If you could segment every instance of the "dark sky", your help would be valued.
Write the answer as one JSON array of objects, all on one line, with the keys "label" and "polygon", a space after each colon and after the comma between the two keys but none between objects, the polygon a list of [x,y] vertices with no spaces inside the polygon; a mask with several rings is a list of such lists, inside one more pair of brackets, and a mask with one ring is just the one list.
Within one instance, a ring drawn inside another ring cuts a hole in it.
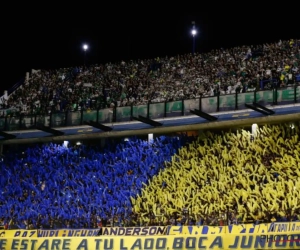
[{"label": "dark sky", "polygon": [[275,6],[261,6],[256,3],[247,4],[243,2],[235,4],[213,1],[204,2],[184,1],[178,3],[174,1],[166,5],[160,1],[144,1],[133,4],[108,3],[93,1],[98,4],[91,4],[85,1],[81,3],[77,1],[66,6],[57,5],[50,2],[43,2],[32,5],[28,4],[13,6],[6,9],[7,18],[2,21],[2,31],[3,57],[1,87],[1,93],[12,86],[28,72],[32,69],[55,69],[80,65],[84,64],[84,54],[82,46],[85,42],[90,46],[86,54],[86,60],[87,64],[114,62],[122,60],[150,58],[168,56],[173,56],[192,52],[193,41],[191,35],[192,21],[195,21],[198,34],[195,40],[197,52],[206,52],[212,49],[227,48],[242,45],[259,44],[294,38],[300,38],[299,20],[299,14],[296,7],[282,4]]}]

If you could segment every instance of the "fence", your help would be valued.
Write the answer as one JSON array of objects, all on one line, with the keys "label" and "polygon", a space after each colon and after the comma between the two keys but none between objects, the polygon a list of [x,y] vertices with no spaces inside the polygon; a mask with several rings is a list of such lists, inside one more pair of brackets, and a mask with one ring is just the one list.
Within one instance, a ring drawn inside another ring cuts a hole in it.
[{"label": "fence", "polygon": [[300,85],[294,85],[285,89],[276,89],[233,94],[227,95],[221,95],[210,97],[202,97],[195,99],[183,100],[159,103],[149,103],[146,105],[120,107],[92,110],[71,111],[56,113],[51,113],[47,115],[40,115],[36,114],[28,115],[14,115],[7,113],[0,118],[0,131],[8,131],[34,129],[37,124],[42,124],[53,128],[58,127],[74,126],[83,125],[85,121],[92,121],[100,123],[125,122],[131,121],[133,116],[137,117],[140,115],[152,119],[156,119],[169,117],[188,116],[192,115],[189,110],[198,109],[206,113],[224,112],[229,111],[246,109],[245,104],[255,102],[265,106],[270,105],[284,105],[294,103],[300,103]]}]

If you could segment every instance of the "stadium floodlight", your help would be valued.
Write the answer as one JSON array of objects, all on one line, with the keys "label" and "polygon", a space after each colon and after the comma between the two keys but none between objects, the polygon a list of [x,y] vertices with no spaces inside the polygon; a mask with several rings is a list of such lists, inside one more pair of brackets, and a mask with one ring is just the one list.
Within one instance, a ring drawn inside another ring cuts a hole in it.
[{"label": "stadium floodlight", "polygon": [[86,52],[88,49],[88,45],[86,44],[83,45],[84,55],[84,69],[86,66]]},{"label": "stadium floodlight", "polygon": [[197,33],[197,32],[194,28],[191,32],[193,36],[194,37]]},{"label": "stadium floodlight", "polygon": [[64,141],[63,143],[63,147],[68,148],[69,142],[70,141]]},{"label": "stadium floodlight", "polygon": [[88,45],[86,44],[83,45],[83,50],[86,52],[88,48]]},{"label": "stadium floodlight", "polygon": [[195,25],[195,21],[193,21],[192,24],[193,25],[192,28],[191,33],[193,37],[193,47],[192,52],[194,56],[195,50],[195,38],[197,34],[197,31]]}]

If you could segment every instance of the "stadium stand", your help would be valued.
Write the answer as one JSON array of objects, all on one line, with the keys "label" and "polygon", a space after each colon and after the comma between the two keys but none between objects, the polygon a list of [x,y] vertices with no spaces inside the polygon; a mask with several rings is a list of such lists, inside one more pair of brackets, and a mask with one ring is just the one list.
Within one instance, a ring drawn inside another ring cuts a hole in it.
[{"label": "stadium stand", "polygon": [[230,132],[215,133],[207,132],[202,138],[200,137],[192,143],[180,149],[178,155],[172,156],[172,160],[164,170],[160,171],[142,191],[142,195],[138,195],[132,202],[134,206],[134,211],[140,213],[143,217],[150,212],[157,214],[165,214],[171,217],[173,213],[180,214],[185,207],[189,213],[190,219],[209,225],[219,225],[219,220],[226,218],[231,221],[230,223],[268,222],[274,217],[279,221],[300,220],[300,212],[299,192],[300,184],[300,151],[299,128],[288,125],[264,126],[258,131],[256,136],[245,130]]},{"label": "stadium stand", "polygon": [[[7,229],[17,229],[98,228],[100,224],[106,226],[181,225],[227,225],[252,222],[299,221],[300,155],[299,126],[281,125],[267,125],[260,128],[256,135],[244,130],[233,132],[207,132],[197,138],[182,136],[175,137],[161,136],[150,143],[136,138],[104,150],[96,147],[71,145],[67,147],[52,143],[28,147],[19,152],[7,152],[1,157],[0,168],[0,227]],[[0,100],[2,117],[9,115],[47,114],[54,112],[76,111],[128,106],[247,92],[288,88],[300,82],[300,73],[299,69],[300,55],[299,51],[300,41],[295,39],[275,43],[215,50],[204,54],[190,54],[161,58],[67,68],[54,70],[33,70],[23,84],[19,83]]]},{"label": "stadium stand", "polygon": [[176,225],[220,225],[252,222],[289,221],[299,220],[300,199],[299,195],[300,181],[300,143],[299,139],[300,131],[299,123],[292,127],[288,124],[262,126],[255,135],[242,129],[235,132],[207,132],[196,138],[184,135],[176,137],[160,136],[150,143],[139,139],[132,139],[105,150],[92,146],[76,145],[67,147],[50,143],[28,148],[19,152],[7,152],[0,162],[1,173],[0,180],[0,207],[1,223],[4,228],[11,229],[21,228],[32,229],[84,228],[98,228],[99,224],[107,226]]},{"label": "stadium stand", "polygon": [[18,227],[23,228],[31,224],[46,227],[65,227],[67,224],[51,225],[50,220],[65,224],[66,219],[75,228],[92,227],[97,216],[106,219],[121,215],[125,218],[131,214],[130,196],[135,196],[146,182],[163,167],[163,162],[168,160],[189,137],[184,136],[179,139],[175,138],[161,137],[151,144],[136,139],[117,146],[115,150],[100,152],[95,148],[87,148],[83,145],[67,148],[63,146],[52,144],[26,148],[17,158],[15,152],[4,156],[1,163],[1,201],[0,215],[6,223],[16,221]]},{"label": "stadium stand", "polygon": [[190,54],[169,57],[114,63],[90,65],[86,67],[73,67],[54,70],[33,70],[29,76],[22,85],[18,84],[4,96],[0,100],[2,111],[2,116],[18,114],[47,114],[51,112],[57,112],[100,109],[98,108],[118,107],[179,100],[238,93],[288,87],[300,81],[299,60],[299,40],[295,39],[254,46],[244,46],[227,49],[214,50],[208,53],[194,55]]}]

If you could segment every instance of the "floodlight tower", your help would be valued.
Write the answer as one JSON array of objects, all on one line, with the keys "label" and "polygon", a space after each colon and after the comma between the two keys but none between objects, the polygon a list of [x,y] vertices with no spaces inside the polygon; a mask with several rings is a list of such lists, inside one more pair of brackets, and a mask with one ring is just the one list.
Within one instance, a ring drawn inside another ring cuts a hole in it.
[{"label": "floodlight tower", "polygon": [[195,52],[195,39],[197,32],[195,25],[195,21],[192,21],[192,28],[191,33],[193,37],[193,42],[192,53],[194,56]]},{"label": "floodlight tower", "polygon": [[86,66],[86,52],[88,49],[88,45],[86,44],[83,45],[84,55],[84,69]]}]

